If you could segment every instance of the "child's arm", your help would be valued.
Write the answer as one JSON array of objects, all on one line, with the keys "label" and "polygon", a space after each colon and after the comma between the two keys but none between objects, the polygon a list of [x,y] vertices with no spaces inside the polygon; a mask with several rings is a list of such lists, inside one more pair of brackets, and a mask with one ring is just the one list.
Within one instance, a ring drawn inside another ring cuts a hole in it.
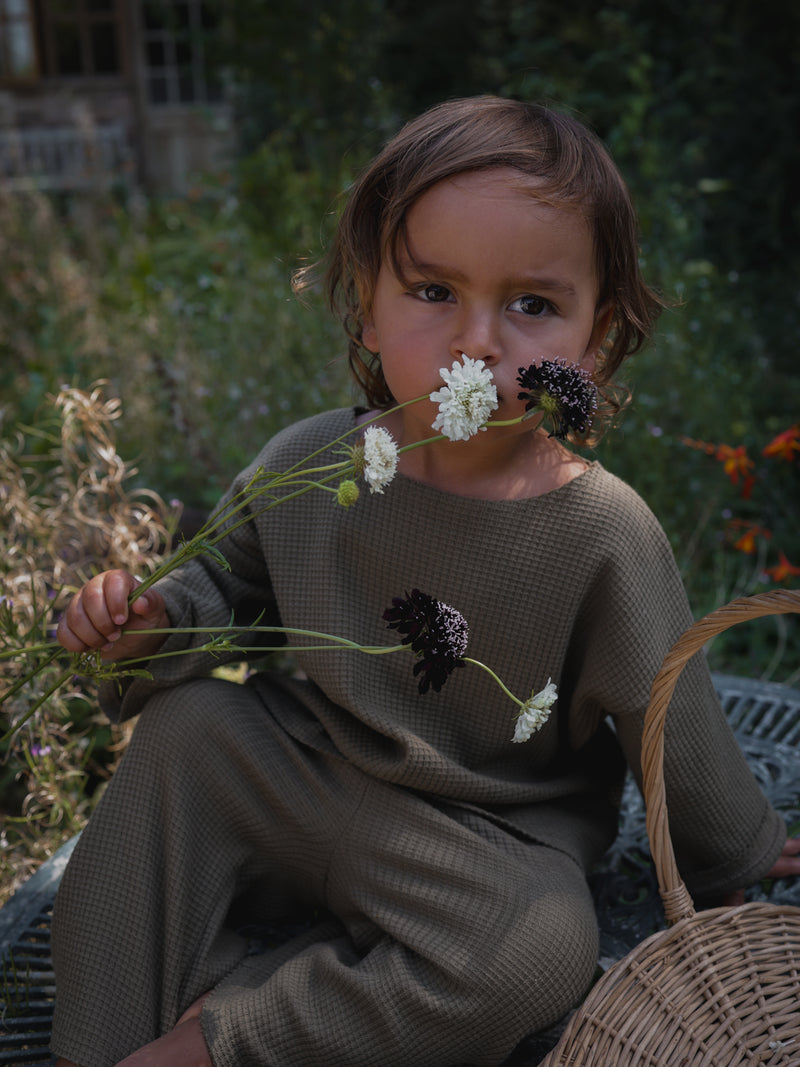
[{"label": "child's arm", "polygon": [[122,570],[111,570],[97,575],[84,585],[71,601],[57,628],[57,639],[68,652],[82,652],[99,649],[104,660],[113,661],[125,658],[146,658],[158,651],[165,639],[160,635],[137,635],[135,630],[165,628],[170,626],[163,597],[153,587],[129,605],[129,596],[140,583],[136,578]]}]

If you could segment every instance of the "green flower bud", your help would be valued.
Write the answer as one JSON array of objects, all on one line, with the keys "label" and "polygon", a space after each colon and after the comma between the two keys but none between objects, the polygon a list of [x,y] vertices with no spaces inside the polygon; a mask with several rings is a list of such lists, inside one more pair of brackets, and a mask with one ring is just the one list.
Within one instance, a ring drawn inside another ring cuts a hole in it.
[{"label": "green flower bud", "polygon": [[359,489],[356,483],[352,480],[345,480],[340,483],[337,490],[336,498],[338,504],[344,507],[349,507],[353,505],[357,502],[359,495]]}]

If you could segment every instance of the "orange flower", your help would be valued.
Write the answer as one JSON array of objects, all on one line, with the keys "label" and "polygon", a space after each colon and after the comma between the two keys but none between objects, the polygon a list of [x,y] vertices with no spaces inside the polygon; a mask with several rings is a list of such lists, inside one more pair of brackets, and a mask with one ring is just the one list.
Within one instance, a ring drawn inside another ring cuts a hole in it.
[{"label": "orange flower", "polygon": [[747,454],[745,447],[741,445],[734,448],[726,444],[722,444],[717,447],[716,458],[722,462],[724,471],[734,485],[738,485],[741,477],[742,481],[742,494],[743,498],[749,498],[755,480],[750,471],[754,468],[754,464]]},{"label": "orange flower", "polygon": [[779,434],[768,444],[763,448],[763,455],[767,457],[779,457],[791,462],[795,458],[795,454],[800,452],[800,424],[796,424]]},{"label": "orange flower", "polygon": [[717,450],[717,446],[703,441],[694,439],[686,436],[679,437],[680,442],[688,447],[705,452],[710,455],[714,455]]},{"label": "orange flower", "polygon": [[769,530],[755,525],[748,527],[742,535],[734,542],[733,547],[737,550],[746,554],[754,554],[756,550],[756,541],[758,537],[762,537],[766,540],[771,539],[771,534]]},{"label": "orange flower", "polygon": [[791,564],[783,552],[779,550],[779,563],[775,566],[766,570],[766,572],[775,582],[781,582],[786,580],[791,577],[800,576],[800,568]]}]

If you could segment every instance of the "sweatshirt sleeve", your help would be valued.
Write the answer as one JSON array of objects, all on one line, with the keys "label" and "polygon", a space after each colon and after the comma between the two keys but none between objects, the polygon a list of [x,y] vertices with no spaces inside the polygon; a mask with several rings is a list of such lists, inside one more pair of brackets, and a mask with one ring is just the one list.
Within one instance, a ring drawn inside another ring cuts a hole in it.
[{"label": "sweatshirt sleeve", "polygon": [[[212,651],[193,651],[209,641],[209,636],[201,630],[229,626],[280,626],[280,620],[274,598],[267,564],[254,515],[270,501],[262,496],[224,522],[230,531],[216,546],[222,559],[213,554],[204,554],[191,559],[158,583],[157,588],[164,597],[171,626],[178,630],[195,629],[202,632],[190,633],[176,632],[168,636],[160,651],[161,658],[154,658],[145,667],[150,677],[133,676],[104,682],[98,692],[101,707],[111,721],[122,721],[138,714],[154,692],[206,674],[227,662],[244,659],[246,654],[218,648]],[[236,633],[236,645],[251,647],[253,656],[264,655],[265,646],[278,646],[286,640],[281,634],[254,634]],[[227,509],[263,466],[260,459],[241,473],[221,501],[218,510]]]},{"label": "sweatshirt sleeve", "polygon": [[[585,599],[575,647],[577,685],[571,708],[572,742],[579,748],[603,717],[611,716],[619,743],[641,790],[641,738],[651,685],[667,652],[693,620],[674,557],[665,534],[645,503],[622,483],[614,521],[616,536]],[[717,698],[704,654],[698,653],[684,666],[668,711],[665,727],[665,780],[670,833],[680,873],[693,895],[709,897],[754,883],[766,873],[777,859],[786,836],[785,826],[764,795],[749,768]]]}]

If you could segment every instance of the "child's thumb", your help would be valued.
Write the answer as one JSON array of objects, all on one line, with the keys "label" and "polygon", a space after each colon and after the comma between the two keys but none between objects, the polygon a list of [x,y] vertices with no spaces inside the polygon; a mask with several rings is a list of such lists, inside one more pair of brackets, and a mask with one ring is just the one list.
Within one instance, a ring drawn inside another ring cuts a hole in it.
[{"label": "child's thumb", "polygon": [[160,595],[152,591],[148,590],[131,602],[131,611],[141,617],[145,617],[159,613],[161,604],[161,600]]}]

